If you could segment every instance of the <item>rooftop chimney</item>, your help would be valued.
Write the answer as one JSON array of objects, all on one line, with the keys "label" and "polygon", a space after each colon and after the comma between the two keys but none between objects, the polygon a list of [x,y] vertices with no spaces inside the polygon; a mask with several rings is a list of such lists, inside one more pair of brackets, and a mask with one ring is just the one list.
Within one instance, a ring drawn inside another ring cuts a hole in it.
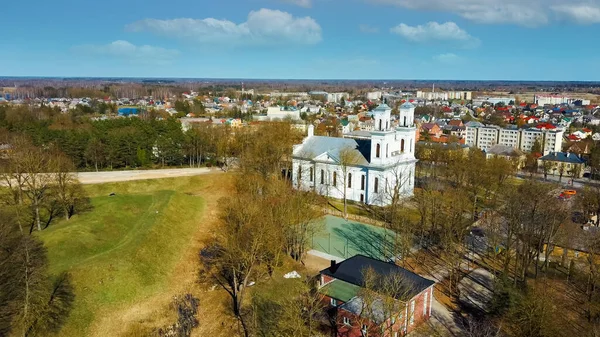
[{"label": "rooftop chimney", "polygon": [[330,266],[329,270],[333,273],[335,273],[337,269],[338,266],[337,265],[336,260],[330,260]]}]

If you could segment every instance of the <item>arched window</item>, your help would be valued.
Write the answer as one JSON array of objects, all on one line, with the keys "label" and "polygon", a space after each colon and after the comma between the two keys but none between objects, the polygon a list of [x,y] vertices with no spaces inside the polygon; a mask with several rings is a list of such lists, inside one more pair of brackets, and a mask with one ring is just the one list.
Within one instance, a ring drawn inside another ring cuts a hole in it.
[{"label": "arched window", "polygon": [[363,190],[364,192],[365,188],[365,177],[363,174],[361,177],[361,190]]},{"label": "arched window", "polygon": [[386,121],[386,130],[389,129],[389,121]]},{"label": "arched window", "polygon": [[321,173],[320,180],[321,184],[324,184],[324,171],[322,168]]},{"label": "arched window", "polygon": [[298,180],[301,181],[302,177],[302,168],[300,165],[298,168]]},{"label": "arched window", "polygon": [[352,175],[350,172],[348,175],[348,188],[352,188]]},{"label": "arched window", "polygon": [[404,124],[402,125],[407,126],[408,126],[407,123],[407,118],[408,117],[404,116]]},{"label": "arched window", "polygon": [[382,121],[380,118],[379,123],[379,129],[381,132],[382,128]]},{"label": "arched window", "polygon": [[376,147],[376,158],[380,158],[380,144],[377,144]]},{"label": "arched window", "polygon": [[405,149],[405,141],[403,138],[401,141],[401,152],[403,153]]},{"label": "arched window", "polygon": [[378,193],[378,189],[379,189],[378,187],[379,183],[379,179],[376,177],[374,181],[374,192],[377,193]]},{"label": "arched window", "polygon": [[336,187],[337,185],[337,172],[334,171],[333,174],[333,186]]},{"label": "arched window", "polygon": [[413,141],[411,138],[410,143],[410,151],[412,154],[413,148]]},{"label": "arched window", "polygon": [[313,182],[314,180],[314,171],[313,167],[310,167],[310,182]]},{"label": "arched window", "polygon": [[386,144],[386,158],[389,157],[389,144]]}]

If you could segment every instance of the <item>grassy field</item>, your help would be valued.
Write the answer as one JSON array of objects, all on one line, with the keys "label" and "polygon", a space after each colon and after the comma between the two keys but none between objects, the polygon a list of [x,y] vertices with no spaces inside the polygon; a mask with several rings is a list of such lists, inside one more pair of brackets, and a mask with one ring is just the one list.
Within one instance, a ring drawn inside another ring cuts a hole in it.
[{"label": "grassy field", "polygon": [[[72,274],[76,297],[74,308],[60,336],[114,335],[128,335],[128,324],[138,324],[153,318],[158,321],[168,319],[158,310],[168,305],[173,295],[194,283],[197,251],[201,241],[209,235],[215,218],[207,219],[207,205],[213,207],[221,195],[225,175],[208,175],[202,176],[91,185],[85,187],[91,197],[93,208],[90,212],[76,216],[71,220],[58,222],[39,234],[48,249],[51,273],[56,274],[66,270]],[[108,195],[115,191],[115,196]]]}]

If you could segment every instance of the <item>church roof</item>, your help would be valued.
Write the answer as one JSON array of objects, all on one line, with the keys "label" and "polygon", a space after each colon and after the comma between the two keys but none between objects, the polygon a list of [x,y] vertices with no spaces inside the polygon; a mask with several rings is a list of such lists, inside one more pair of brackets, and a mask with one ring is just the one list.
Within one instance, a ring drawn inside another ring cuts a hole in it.
[{"label": "church roof", "polygon": [[313,136],[306,139],[294,152],[294,156],[297,157],[311,160],[325,153],[326,153],[335,160],[338,161],[342,150],[348,148],[356,152],[358,160],[357,165],[369,165],[371,154],[371,139],[359,139],[343,138],[319,136]]},{"label": "church roof", "polygon": [[376,111],[382,111],[391,110],[391,108],[385,103],[383,103],[378,106],[378,107],[373,110]]}]

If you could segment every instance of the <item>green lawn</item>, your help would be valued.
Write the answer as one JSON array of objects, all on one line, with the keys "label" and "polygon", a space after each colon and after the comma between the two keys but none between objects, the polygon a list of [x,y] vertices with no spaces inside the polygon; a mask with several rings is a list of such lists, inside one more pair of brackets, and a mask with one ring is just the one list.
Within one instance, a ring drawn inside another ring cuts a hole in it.
[{"label": "green lawn", "polygon": [[[165,290],[168,286],[169,276],[189,244],[191,236],[198,227],[205,204],[203,198],[194,194],[205,182],[206,177],[184,177],[178,178],[104,184],[86,186],[94,209],[87,213],[76,216],[69,221],[61,220],[39,234],[48,249],[50,269],[54,275],[66,270],[72,273],[76,296],[74,308],[65,326],[60,333],[61,336],[85,336],[93,321],[98,318],[98,313],[134,303]],[[117,196],[108,196],[110,192],[115,192]]]},{"label": "green lawn", "polygon": [[312,246],[315,250],[338,257],[347,258],[360,254],[383,260],[388,260],[397,255],[396,234],[389,230],[379,227],[337,217],[328,215],[323,218],[324,224],[324,230],[312,238]]}]

